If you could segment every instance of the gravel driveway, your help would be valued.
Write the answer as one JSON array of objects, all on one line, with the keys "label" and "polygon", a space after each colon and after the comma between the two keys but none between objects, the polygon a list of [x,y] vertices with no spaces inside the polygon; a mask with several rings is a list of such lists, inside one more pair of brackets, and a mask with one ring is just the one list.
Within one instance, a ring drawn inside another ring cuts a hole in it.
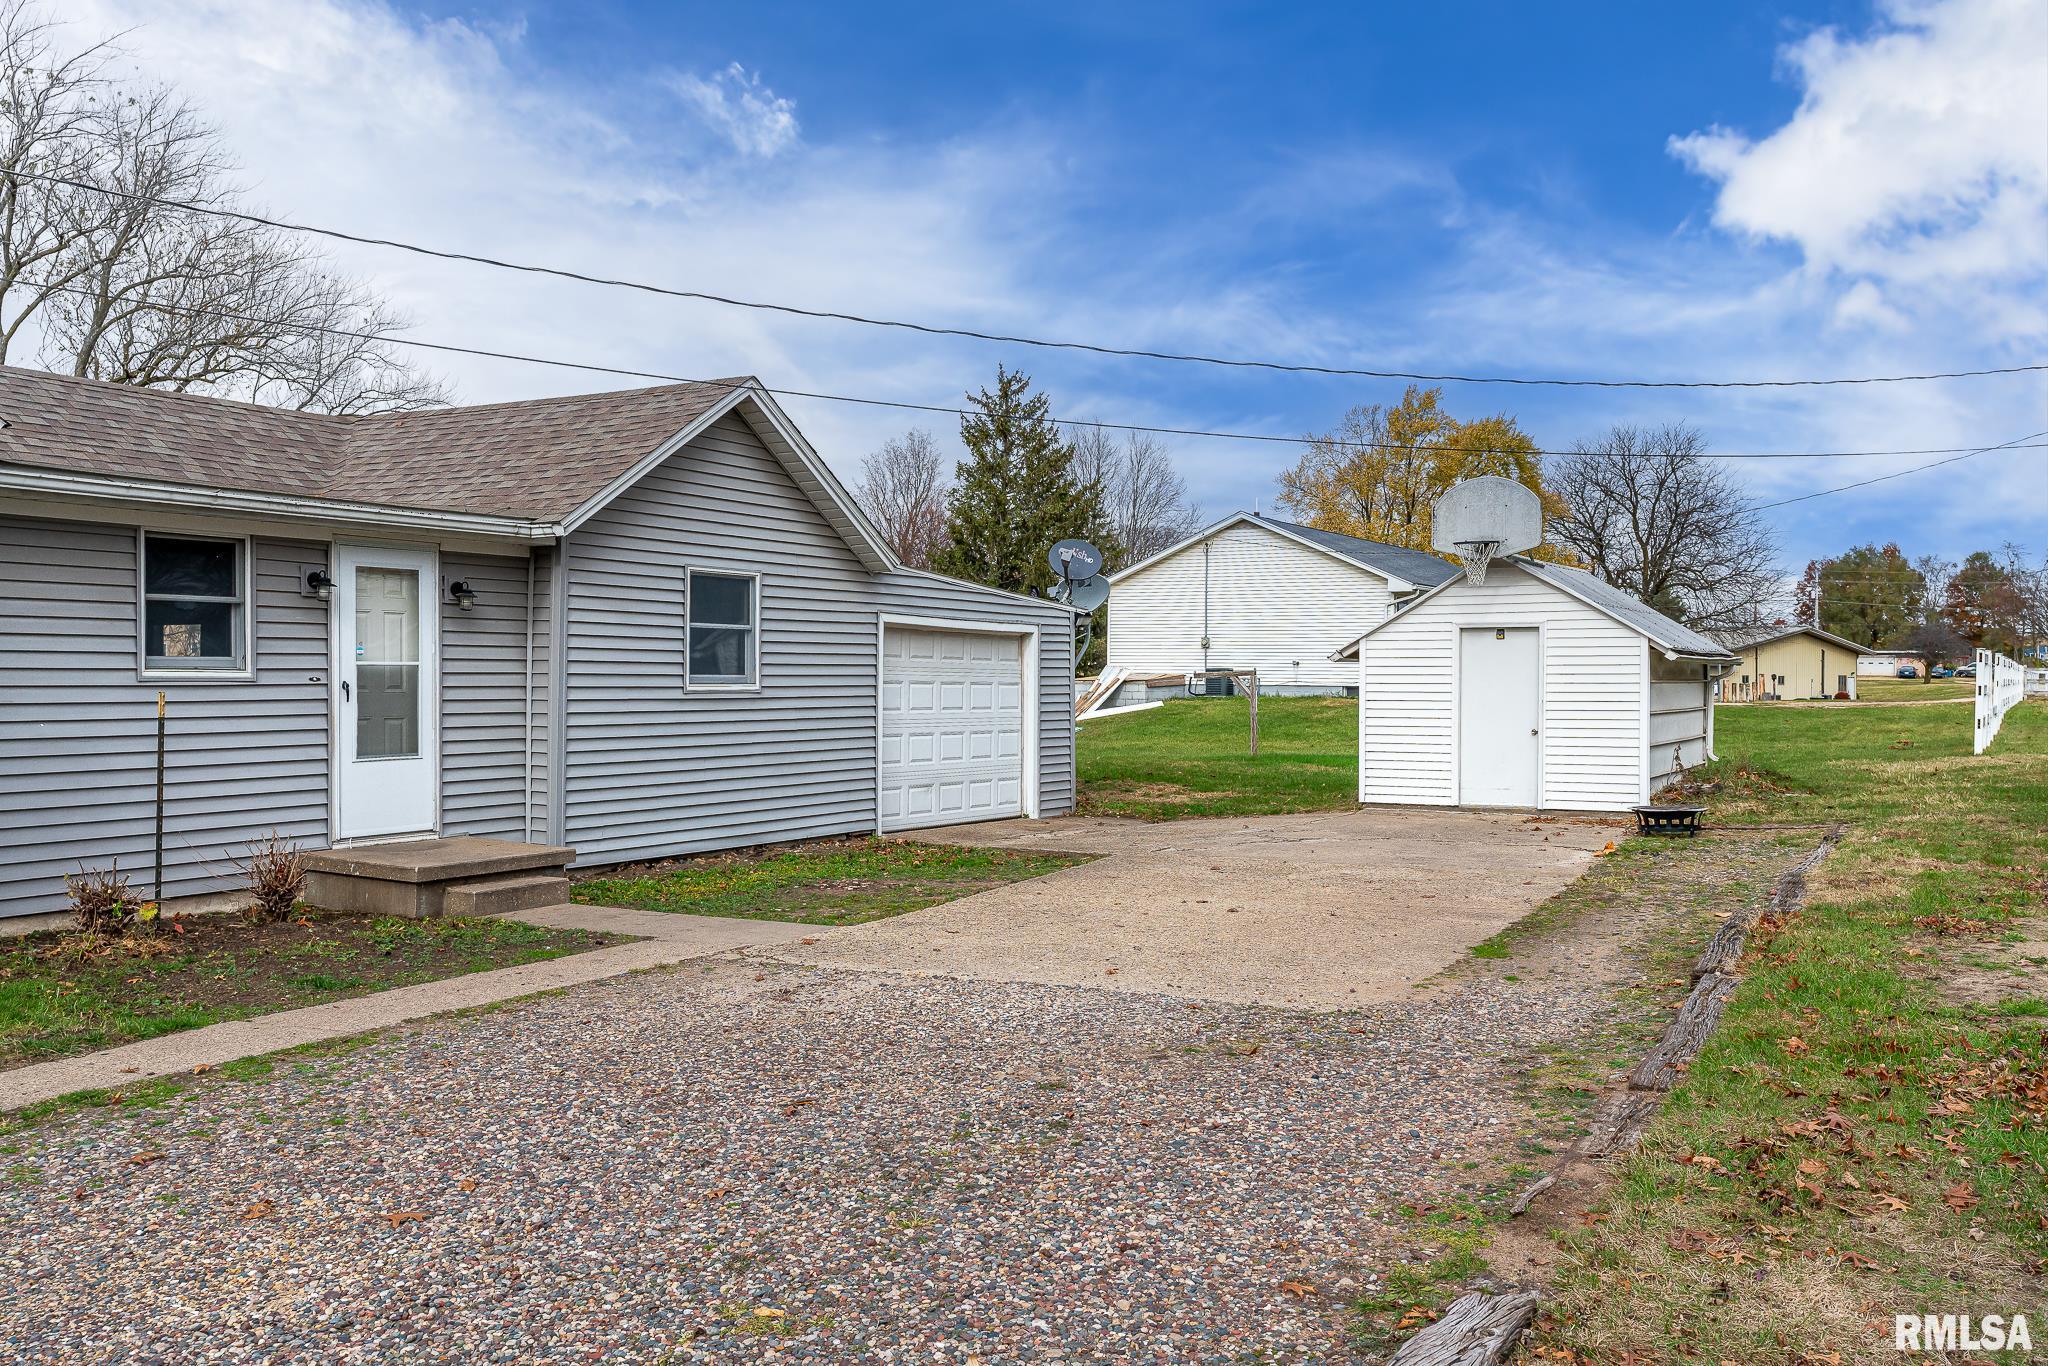
[{"label": "gravel driveway", "polygon": [[[1401,1206],[1448,1199],[1510,1158],[1529,1122],[1512,1085],[1531,1052],[1575,1038],[1609,1018],[1616,969],[1568,951],[1537,980],[1471,958],[1454,984],[1414,991],[1415,966],[1454,956],[1582,865],[1599,829],[1502,824],[1489,855],[1526,871],[1478,911],[1439,900],[1474,855],[1440,846],[1428,876],[1374,875],[1387,846],[1363,860],[1312,821],[1212,841],[1193,871],[1301,860],[1261,926],[1190,890],[1174,925],[1207,924],[1211,957],[1268,956],[1259,940],[1285,929],[1315,1010],[1189,998],[1073,968],[1084,985],[967,974],[938,976],[726,957],[584,986],[475,1017],[428,1022],[337,1057],[288,1060],[265,1080],[202,1079],[163,1107],[89,1112],[0,1139],[0,1357],[88,1361],[981,1361],[1313,1361],[1350,1359],[1348,1307],[1404,1249]],[[1158,889],[1188,857],[1185,826],[1130,834]],[[1403,984],[1350,1011],[1328,1008],[1337,971]],[[1440,816],[1389,827],[1443,845]],[[1135,978],[1177,962],[1187,955],[1132,959]],[[1373,887],[1372,915],[1331,919]],[[1367,957],[1375,923],[1397,968]],[[1207,968],[1196,986],[1245,979]]]},{"label": "gravel driveway", "polygon": [[1590,993],[1485,982],[1351,1015],[1203,1006],[1159,995],[720,963],[623,978],[467,1020],[448,1020],[258,1082],[204,1082],[161,1110],[101,1112],[13,1135],[0,1165],[0,1343],[9,1357],[77,1361],[759,1359],[828,1361],[1321,1360],[1346,1356],[1343,1304],[1362,1290],[1397,1205],[1430,1197],[1505,1144],[1507,1054],[1575,1032],[1599,1009]]}]

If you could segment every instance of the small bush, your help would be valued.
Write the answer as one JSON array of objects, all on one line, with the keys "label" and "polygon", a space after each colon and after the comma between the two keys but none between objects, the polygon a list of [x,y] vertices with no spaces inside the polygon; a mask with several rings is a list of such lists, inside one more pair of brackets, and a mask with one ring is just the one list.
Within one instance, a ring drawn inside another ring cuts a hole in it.
[{"label": "small bush", "polygon": [[120,935],[134,920],[140,908],[130,892],[127,876],[120,874],[117,863],[104,870],[83,868],[78,875],[66,875],[65,881],[72,905],[72,911],[80,928],[90,934]]},{"label": "small bush", "polygon": [[245,867],[252,899],[250,917],[260,923],[280,922],[291,916],[302,894],[306,873],[301,852],[296,845],[273,832],[263,841],[253,845]]}]

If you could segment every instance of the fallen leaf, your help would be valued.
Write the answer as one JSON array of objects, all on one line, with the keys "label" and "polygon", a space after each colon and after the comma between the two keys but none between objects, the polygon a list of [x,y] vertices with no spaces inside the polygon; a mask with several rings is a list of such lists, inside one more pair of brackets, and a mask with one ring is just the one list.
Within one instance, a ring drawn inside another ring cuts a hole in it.
[{"label": "fallen leaf", "polygon": [[268,1199],[261,1199],[244,1209],[239,1217],[246,1220],[264,1218],[270,1216],[274,1211],[275,1207],[273,1202]]},{"label": "fallen leaf", "polygon": [[163,1159],[165,1154],[160,1151],[150,1150],[131,1155],[130,1162],[137,1166],[147,1166]]},{"label": "fallen leaf", "polygon": [[1943,1201],[1951,1208],[1958,1211],[1970,1209],[1981,1202],[1969,1183],[1960,1182],[1943,1191]]},{"label": "fallen leaf", "polygon": [[394,1229],[404,1224],[414,1222],[423,1222],[426,1216],[422,1212],[406,1210],[407,1211],[388,1211],[380,1216]]},{"label": "fallen leaf", "polygon": [[477,1188],[477,1182],[473,1179],[466,1178],[458,1183],[458,1188],[464,1192],[474,1192]]}]

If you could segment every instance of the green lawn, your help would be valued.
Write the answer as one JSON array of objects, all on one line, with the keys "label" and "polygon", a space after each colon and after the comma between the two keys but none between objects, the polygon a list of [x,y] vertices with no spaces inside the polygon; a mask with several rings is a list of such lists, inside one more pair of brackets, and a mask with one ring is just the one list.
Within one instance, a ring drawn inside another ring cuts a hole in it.
[{"label": "green lawn", "polygon": [[1088,721],[1079,726],[1078,755],[1083,812],[1158,820],[1192,816],[1250,815],[1354,807],[1357,801],[1358,703],[1347,698],[1265,698],[1260,701],[1260,754],[1248,757],[1249,705],[1243,698],[1176,700],[1157,709]]},{"label": "green lawn", "polygon": [[0,941],[0,1069],[80,1053],[200,1026],[494,968],[538,961],[620,942],[616,937],[488,919],[412,920],[314,914],[300,921],[258,926],[227,915],[184,920],[182,934],[168,929],[93,942],[70,930]]},{"label": "green lawn", "polygon": [[1974,695],[1975,682],[1971,679],[1908,679],[1871,677],[1857,679],[1857,701],[1862,702],[1882,702],[1968,698]]},{"label": "green lawn", "polygon": [[1720,763],[1700,772],[1716,822],[1847,821],[1846,841],[1814,879],[1805,913],[1753,933],[1742,983],[1717,1031],[1634,1157],[1619,1164],[1612,1196],[1583,1224],[1568,1227],[1541,1346],[1595,1360],[1690,1358],[1758,1362],[1889,1359],[1892,1313],[2029,1312],[2045,1327],[2042,1272],[2048,1271],[2048,989],[2048,706],[2032,702],[2012,711],[1989,753],[1972,757],[1967,708],[1729,709],[1718,720]]},{"label": "green lawn", "polygon": [[1007,883],[1034,878],[1086,860],[1083,856],[1041,851],[1026,852],[867,838],[825,841],[767,852],[707,855],[651,868],[631,869],[578,882],[572,893],[574,901],[676,913],[778,920],[825,926],[857,924],[928,907]]}]

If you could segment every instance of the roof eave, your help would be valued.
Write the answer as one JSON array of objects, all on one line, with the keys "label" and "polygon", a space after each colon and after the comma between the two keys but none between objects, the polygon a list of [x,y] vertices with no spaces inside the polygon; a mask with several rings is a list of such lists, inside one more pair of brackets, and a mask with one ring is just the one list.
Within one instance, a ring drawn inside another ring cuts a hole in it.
[{"label": "roof eave", "polygon": [[31,466],[0,464],[0,489],[31,495],[130,503],[326,523],[366,523],[410,530],[429,530],[550,543],[564,534],[561,524],[545,518],[521,518],[247,490],[239,490],[55,470]]}]

